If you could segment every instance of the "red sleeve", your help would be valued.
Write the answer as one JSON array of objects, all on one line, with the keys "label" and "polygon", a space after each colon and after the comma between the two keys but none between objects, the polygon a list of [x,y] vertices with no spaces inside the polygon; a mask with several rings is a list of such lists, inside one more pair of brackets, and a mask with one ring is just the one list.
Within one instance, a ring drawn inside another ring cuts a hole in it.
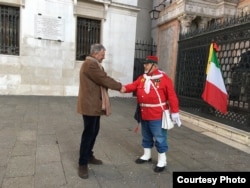
[{"label": "red sleeve", "polygon": [[139,84],[140,84],[141,80],[143,77],[144,76],[139,76],[135,81],[129,84],[125,85],[126,91],[126,93],[128,93],[136,91]]},{"label": "red sleeve", "polygon": [[175,113],[179,112],[179,101],[176,94],[174,87],[174,86],[171,79],[166,75],[164,75],[164,76],[166,80],[167,85],[166,90],[167,98],[170,108],[171,113]]}]

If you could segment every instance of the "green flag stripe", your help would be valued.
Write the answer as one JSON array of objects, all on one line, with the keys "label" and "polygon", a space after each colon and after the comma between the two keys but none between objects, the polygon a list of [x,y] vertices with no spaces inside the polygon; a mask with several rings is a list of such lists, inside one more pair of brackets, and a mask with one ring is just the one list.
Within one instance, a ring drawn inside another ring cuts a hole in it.
[{"label": "green flag stripe", "polygon": [[214,48],[212,52],[211,61],[209,61],[214,63],[216,67],[220,69],[220,64],[219,66],[218,60],[216,54],[216,52],[214,50]]}]

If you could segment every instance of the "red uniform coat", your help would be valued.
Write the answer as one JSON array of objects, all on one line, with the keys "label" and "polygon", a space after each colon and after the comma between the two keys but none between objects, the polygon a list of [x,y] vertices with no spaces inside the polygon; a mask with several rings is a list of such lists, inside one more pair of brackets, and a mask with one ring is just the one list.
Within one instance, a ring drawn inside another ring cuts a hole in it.
[{"label": "red uniform coat", "polygon": [[[175,92],[174,87],[172,83],[172,80],[163,72],[157,69],[153,72],[152,72],[151,76],[155,75],[164,74],[161,78],[153,80],[151,80],[155,86],[158,92],[162,102],[167,102],[168,104],[163,106],[165,110],[170,108],[170,113],[175,113],[179,112],[179,102]],[[151,104],[160,104],[159,99],[153,86],[150,86],[150,90],[148,94],[147,94],[144,89],[145,79],[142,74],[133,83],[125,85],[126,91],[127,93],[136,91],[137,101],[138,103]],[[141,107],[141,112],[142,120],[157,120],[162,119],[162,110],[161,106],[156,106],[158,107]]]}]

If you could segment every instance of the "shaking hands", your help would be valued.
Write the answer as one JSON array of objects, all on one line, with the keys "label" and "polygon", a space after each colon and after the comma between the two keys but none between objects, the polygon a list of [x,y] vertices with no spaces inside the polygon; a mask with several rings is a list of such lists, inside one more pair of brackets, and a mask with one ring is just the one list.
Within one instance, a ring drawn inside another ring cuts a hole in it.
[{"label": "shaking hands", "polygon": [[123,85],[120,90],[121,93],[125,93],[126,91],[126,89]]}]

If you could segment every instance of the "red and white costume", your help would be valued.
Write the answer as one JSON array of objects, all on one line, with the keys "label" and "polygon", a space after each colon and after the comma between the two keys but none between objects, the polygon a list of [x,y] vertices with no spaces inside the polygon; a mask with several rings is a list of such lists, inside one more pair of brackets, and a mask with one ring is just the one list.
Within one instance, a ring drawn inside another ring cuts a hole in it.
[{"label": "red and white costume", "polygon": [[162,113],[163,111],[161,106],[159,100],[158,96],[154,88],[151,84],[155,84],[154,85],[158,92],[162,103],[164,103],[163,108],[166,109],[170,109],[171,114],[180,112],[179,111],[179,102],[175,92],[174,87],[172,81],[167,75],[166,73],[161,71],[158,69],[156,69],[149,75],[144,74],[144,75],[139,76],[133,83],[125,85],[126,91],[127,93],[136,91],[137,101],[140,104],[141,108],[141,112],[142,120],[157,120],[162,119]]}]

